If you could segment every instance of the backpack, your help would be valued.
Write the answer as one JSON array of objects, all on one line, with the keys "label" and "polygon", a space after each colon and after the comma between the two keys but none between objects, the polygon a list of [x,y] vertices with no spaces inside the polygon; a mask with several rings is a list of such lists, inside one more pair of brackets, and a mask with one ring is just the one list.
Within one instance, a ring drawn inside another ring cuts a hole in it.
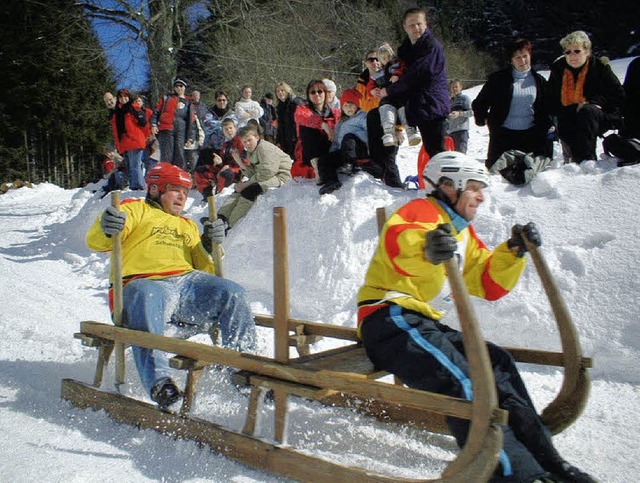
[{"label": "backpack", "polygon": [[551,159],[543,156],[533,156],[532,153],[527,153],[517,150],[510,150],[503,153],[488,171],[493,174],[499,173],[510,183],[519,186],[529,183],[537,173],[545,169],[551,163]]},{"label": "backpack", "polygon": [[618,158],[618,166],[632,165],[640,163],[640,139],[636,138],[624,138],[614,133],[605,137],[603,141],[603,149],[607,155]]}]

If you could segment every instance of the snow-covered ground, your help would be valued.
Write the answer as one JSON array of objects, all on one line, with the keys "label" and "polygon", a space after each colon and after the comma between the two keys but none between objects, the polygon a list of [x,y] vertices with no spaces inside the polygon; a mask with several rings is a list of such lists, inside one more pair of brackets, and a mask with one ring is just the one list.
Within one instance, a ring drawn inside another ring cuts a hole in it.
[{"label": "snow-covered ground", "polygon": [[[82,411],[59,399],[61,379],[69,377],[91,382],[97,354],[72,338],[82,320],[109,321],[106,294],[109,262],[104,255],[92,253],[84,245],[84,232],[109,202],[86,189],[65,190],[47,183],[13,191],[0,197],[0,411],[3,443],[0,447],[0,480],[28,482],[143,481],[235,482],[280,481],[273,476],[245,467],[192,443],[117,424],[100,412]],[[576,324],[585,355],[594,358],[592,395],[581,419],[554,440],[564,457],[605,482],[634,482],[640,480],[640,322],[639,292],[640,228],[637,204],[640,180],[640,165],[616,169],[615,160],[604,159],[556,167],[539,174],[529,186],[516,188],[493,176],[487,198],[474,223],[481,238],[492,248],[507,237],[513,224],[536,221],[543,235],[543,252]],[[355,324],[355,299],[377,240],[375,209],[383,205],[390,212],[423,192],[390,189],[363,174],[347,179],[340,191],[320,197],[313,182],[293,183],[265,195],[225,241],[225,273],[248,289],[254,312],[272,313],[272,208],[283,205],[287,211],[292,317],[350,326]],[[288,443],[337,462],[367,466],[395,476],[435,477],[457,452],[452,438],[379,422],[345,409],[331,409],[292,397],[288,433]],[[496,303],[473,300],[486,338],[505,345],[556,350],[561,348],[549,304],[531,262],[514,292]],[[202,379],[194,414],[240,430],[247,400],[227,385],[220,374],[212,370]],[[522,371],[536,405],[542,409],[557,393],[562,377],[560,369],[523,365]],[[472,126],[469,155],[484,159],[488,137],[486,129]],[[415,173],[418,149],[402,146],[398,159],[402,176]],[[126,391],[134,397],[144,397],[129,354]],[[185,214],[197,220],[207,212],[194,191]],[[261,436],[271,438],[271,414],[265,410]],[[260,330],[263,353],[271,353],[270,331]],[[615,71],[623,80],[627,59],[612,62]],[[108,368],[104,385],[112,388],[113,368]],[[446,321],[456,326],[454,310]],[[326,349],[329,343],[322,340],[315,349]],[[142,192],[124,192],[123,196],[141,196]],[[473,99],[478,87],[465,91]]]}]

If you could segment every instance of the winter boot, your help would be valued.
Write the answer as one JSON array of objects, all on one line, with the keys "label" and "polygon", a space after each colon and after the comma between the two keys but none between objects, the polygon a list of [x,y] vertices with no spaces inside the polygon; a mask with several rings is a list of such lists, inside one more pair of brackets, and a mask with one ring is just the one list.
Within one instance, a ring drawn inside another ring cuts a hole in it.
[{"label": "winter boot", "polygon": [[341,188],[342,184],[340,181],[329,184],[325,184],[319,191],[320,195],[329,194],[335,191],[340,188]]},{"label": "winter boot", "polygon": [[416,146],[422,142],[421,136],[418,130],[414,127],[407,125],[405,127],[408,143],[411,146]]},{"label": "winter boot", "polygon": [[385,147],[390,147],[399,145],[398,144],[397,139],[395,135],[395,128],[389,128],[391,129],[386,128],[384,129],[384,133],[382,137],[382,142]]},{"label": "winter boot", "polygon": [[560,460],[550,465],[545,465],[545,469],[551,473],[552,480],[561,482],[574,483],[598,483],[596,479],[564,460]]},{"label": "winter boot", "polygon": [[182,396],[182,394],[172,379],[168,377],[165,377],[158,380],[151,389],[151,399],[158,404],[159,407],[164,409],[170,406],[179,400]]}]

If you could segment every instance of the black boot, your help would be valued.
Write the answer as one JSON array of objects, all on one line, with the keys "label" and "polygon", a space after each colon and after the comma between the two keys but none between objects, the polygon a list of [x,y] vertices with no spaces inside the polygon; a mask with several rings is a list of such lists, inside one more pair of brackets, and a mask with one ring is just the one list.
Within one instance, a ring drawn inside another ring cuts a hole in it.
[{"label": "black boot", "polygon": [[171,378],[167,377],[157,380],[151,390],[151,399],[158,404],[160,408],[166,408],[177,402],[182,397],[182,393]]},{"label": "black boot", "polygon": [[545,469],[551,473],[551,477],[553,481],[571,483],[598,483],[596,479],[564,460],[560,460],[550,465],[546,465]]}]

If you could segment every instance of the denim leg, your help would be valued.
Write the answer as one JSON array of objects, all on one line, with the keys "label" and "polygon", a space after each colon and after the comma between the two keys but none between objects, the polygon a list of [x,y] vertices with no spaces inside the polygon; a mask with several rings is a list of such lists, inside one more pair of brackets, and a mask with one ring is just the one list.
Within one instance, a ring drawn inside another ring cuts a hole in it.
[{"label": "denim leg", "polygon": [[[164,322],[169,319],[165,316],[165,310],[170,304],[171,291],[167,290],[166,282],[162,280],[138,279],[128,283],[123,290],[123,321],[126,328],[162,335],[164,331]],[[132,350],[137,370],[144,388],[149,394],[154,382],[163,377],[169,377],[169,367],[166,355],[163,351],[151,350],[133,346]]]},{"label": "denim leg", "polygon": [[179,320],[196,325],[202,325],[215,322],[219,324],[223,347],[241,351],[255,352],[255,322],[243,288],[233,281],[200,271],[194,271],[180,277],[179,287],[180,301],[175,314]]},{"label": "denim leg", "polygon": [[145,189],[145,185],[142,162],[142,157],[143,149],[136,149],[125,152],[125,155],[127,166],[129,181],[129,188],[133,190]]}]

